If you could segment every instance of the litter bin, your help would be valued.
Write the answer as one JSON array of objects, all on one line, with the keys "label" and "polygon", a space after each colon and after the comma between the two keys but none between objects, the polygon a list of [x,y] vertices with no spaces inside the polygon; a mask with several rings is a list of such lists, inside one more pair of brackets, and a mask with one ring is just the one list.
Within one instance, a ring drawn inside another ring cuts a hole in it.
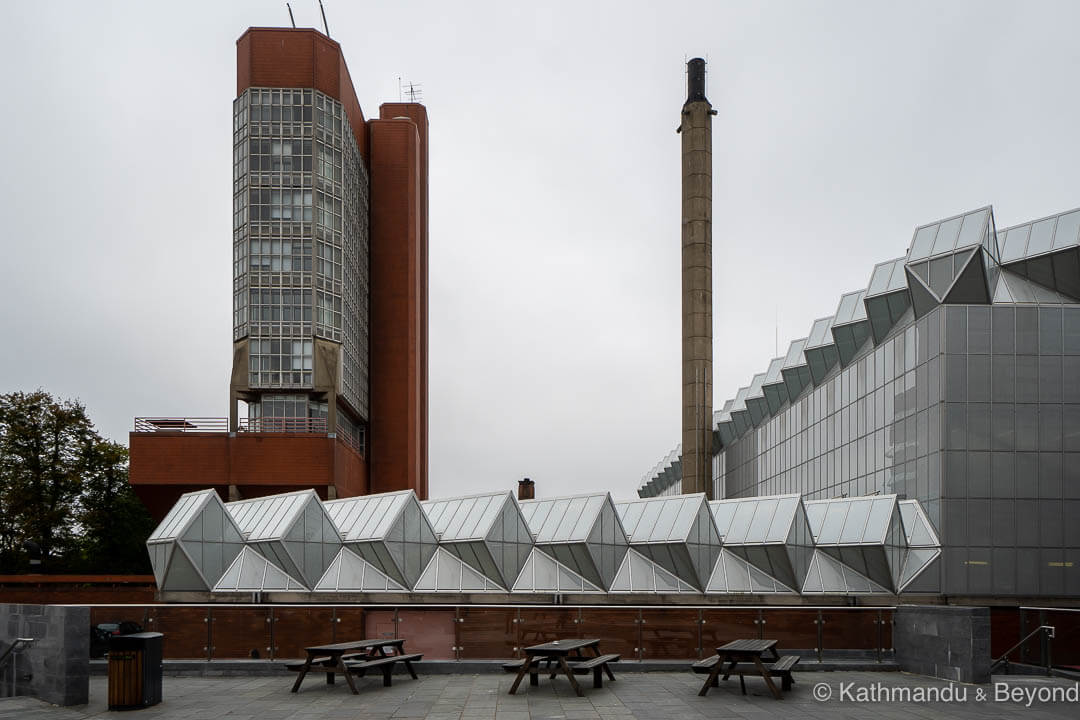
[{"label": "litter bin", "polygon": [[110,710],[126,710],[144,708],[160,703],[162,698],[162,633],[143,632],[132,634],[111,636],[109,644],[108,671],[108,706]]}]

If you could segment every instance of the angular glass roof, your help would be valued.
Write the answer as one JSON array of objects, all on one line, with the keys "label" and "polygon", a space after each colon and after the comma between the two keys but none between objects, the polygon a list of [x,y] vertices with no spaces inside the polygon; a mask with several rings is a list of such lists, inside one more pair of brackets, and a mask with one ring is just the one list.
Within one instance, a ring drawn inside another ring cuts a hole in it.
[{"label": "angular glass roof", "polygon": [[210,489],[183,494],[146,542],[158,587],[164,591],[210,591],[243,548],[244,538],[215,491]]},{"label": "angular glass roof", "polygon": [[940,548],[912,547],[905,552],[904,564],[899,583],[899,591],[903,591],[917,579],[941,554]]},{"label": "angular glass roof", "polygon": [[306,591],[303,585],[250,547],[244,547],[214,587],[212,592]]},{"label": "angular glass roof", "polygon": [[872,273],[871,280],[866,292],[866,297],[868,298],[895,292],[906,290],[906,279],[904,274],[905,256],[892,260],[883,262],[876,265]]},{"label": "angular glass roof", "polygon": [[420,577],[414,589],[417,592],[450,592],[454,593],[489,592],[505,592],[504,588],[445,549],[439,548]]},{"label": "angular glass roof", "polygon": [[795,400],[805,388],[811,381],[809,366],[805,357],[804,351],[808,338],[794,340],[790,345],[781,369],[781,374],[784,380],[789,399]]},{"label": "angular glass roof", "polygon": [[422,506],[437,535],[440,542],[465,541],[482,539],[487,536],[508,498],[513,502],[512,496],[507,492],[496,492],[455,498],[423,501]]},{"label": "angular glass roof", "polygon": [[833,342],[830,331],[833,323],[834,318],[831,316],[815,320],[813,325],[806,345],[803,351],[815,348],[833,344]]},{"label": "angular glass roof", "polygon": [[217,496],[216,490],[208,489],[183,494],[169,511],[161,522],[148,538],[148,542],[162,542],[179,538],[204,507],[210,500],[210,496]]},{"label": "angular glass roof", "polygon": [[808,501],[803,502],[816,545],[827,545],[885,543],[891,519],[896,507],[897,495],[883,495]]},{"label": "angular glass roof", "polygon": [[992,209],[988,206],[971,212],[917,228],[915,232],[907,258],[908,263],[942,254],[951,253],[960,249],[983,245],[986,241],[988,225]]},{"label": "angular glass roof", "polygon": [[706,594],[748,594],[771,593],[795,593],[795,591],[759,568],[724,548],[720,554],[706,587]]},{"label": "angular glass roof", "polygon": [[815,551],[811,560],[806,579],[802,589],[802,594],[842,594],[846,595],[883,594],[892,594],[889,590],[839,561],[825,552]]},{"label": "angular glass roof", "polygon": [[817,319],[813,325],[806,345],[804,349],[804,355],[808,363],[812,379],[815,384],[820,384],[826,377],[830,369],[839,359],[838,351],[831,331],[834,317]]},{"label": "angular glass roof", "polygon": [[840,302],[833,321],[833,327],[867,320],[867,316],[863,300],[866,294],[866,290],[859,290],[842,295]]},{"label": "angular glass roof", "polygon": [[1080,209],[1076,209],[1021,225],[1008,228],[999,232],[999,237],[1002,238],[1001,263],[1008,263],[1077,246],[1080,242]]},{"label": "angular glass roof", "polygon": [[303,490],[254,499],[237,501],[226,503],[226,507],[247,540],[251,542],[282,539],[311,502],[322,507],[315,490]]},{"label": "angular glass roof", "polygon": [[912,547],[940,547],[940,542],[932,525],[918,502],[914,500],[900,500],[898,504],[903,523],[907,546]]},{"label": "angular glass roof", "polygon": [[324,506],[345,542],[352,542],[385,538],[398,517],[415,494],[412,490],[354,497],[323,502]]},{"label": "angular glass roof", "polygon": [[769,413],[773,414],[777,413],[784,403],[788,401],[787,387],[783,378],[781,370],[784,363],[784,357],[779,357],[772,360],[766,373],[762,388],[768,407]]},{"label": "angular glass roof", "polygon": [[572,542],[587,542],[590,533],[605,503],[610,498],[607,493],[594,494],[548,499],[519,501],[522,513],[537,543]]},{"label": "angular glass roof", "polygon": [[625,532],[631,543],[657,543],[682,542],[686,540],[697,517],[698,511],[704,498],[704,494],[692,494],[643,499],[615,504]]},{"label": "angular glass roof", "polygon": [[323,576],[314,587],[314,592],[407,592],[406,588],[345,546],[332,562]]},{"label": "angular glass roof", "polygon": [[594,593],[605,592],[582,576],[539,549],[533,549],[513,587],[513,592],[551,592],[558,593],[575,592]]},{"label": "angular glass roof", "polygon": [[790,529],[799,506],[799,494],[764,496],[710,502],[709,506],[716,526],[724,545],[782,543],[787,542]]},{"label": "angular glass roof", "polygon": [[993,296],[993,304],[1077,304],[1077,300],[1031,281],[1011,270],[1002,268],[998,276]]},{"label": "angular glass roof", "polygon": [[659,565],[635,550],[631,548],[627,553],[612,584],[610,592],[643,593],[698,593],[696,589]]}]

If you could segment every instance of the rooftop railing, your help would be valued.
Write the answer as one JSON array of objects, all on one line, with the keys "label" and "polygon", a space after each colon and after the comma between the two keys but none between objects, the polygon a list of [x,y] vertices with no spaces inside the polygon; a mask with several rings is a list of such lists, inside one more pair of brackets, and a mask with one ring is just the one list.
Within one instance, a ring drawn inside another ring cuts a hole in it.
[{"label": "rooftop railing", "polygon": [[[229,419],[222,417],[135,417],[134,422],[134,431],[140,433],[229,433]],[[291,417],[265,417],[261,418],[240,418],[237,433],[330,434],[327,418]],[[339,430],[334,436],[362,456],[365,448],[348,433]]]},{"label": "rooftop railing", "polygon": [[228,418],[222,417],[135,417],[134,422],[134,432],[215,432],[224,433],[229,431],[229,423]]}]

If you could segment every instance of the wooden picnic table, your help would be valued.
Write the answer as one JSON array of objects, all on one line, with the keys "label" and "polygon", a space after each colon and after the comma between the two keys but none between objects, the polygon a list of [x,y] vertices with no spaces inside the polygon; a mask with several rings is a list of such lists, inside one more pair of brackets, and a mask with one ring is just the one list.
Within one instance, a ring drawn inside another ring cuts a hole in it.
[{"label": "wooden picnic table", "polygon": [[[611,681],[616,680],[608,664],[620,660],[619,655],[601,655],[599,648],[600,639],[594,638],[585,639],[572,638],[557,640],[524,648],[525,658],[520,661],[520,668],[509,692],[515,694],[524,676],[529,673],[531,685],[538,685],[539,664],[545,661],[550,672],[550,679],[554,679],[560,671],[565,674],[577,696],[585,695],[574,677],[575,672],[594,672],[594,687],[602,687],[602,672],[606,674]],[[512,663],[503,667],[513,668],[518,663]],[[582,654],[586,649],[590,652],[589,656]]]},{"label": "wooden picnic table", "polygon": [[[695,668],[711,668],[699,695],[705,696],[710,688],[718,685],[718,678],[722,672],[724,681],[732,674],[738,674],[743,694],[746,692],[744,676],[748,670],[745,665],[739,669],[739,663],[751,663],[755,670],[751,674],[760,674],[775,699],[781,699],[781,695],[772,679],[773,675],[785,674],[784,683],[785,690],[790,687],[790,668],[786,665],[794,665],[799,659],[795,656],[780,658],[777,649],[778,641],[773,639],[739,639],[716,648],[716,656],[695,664]],[[776,663],[772,668],[763,665],[762,658],[767,652],[771,660]],[[782,662],[786,664],[784,668],[776,667]]]},{"label": "wooden picnic table", "polygon": [[307,673],[312,670],[326,672],[326,684],[334,684],[335,673],[341,673],[345,678],[353,694],[359,693],[349,669],[344,662],[348,659],[372,659],[388,657],[386,649],[391,648],[394,655],[402,655],[404,639],[397,638],[354,641],[312,646],[304,648],[307,656],[303,663],[288,663],[286,667],[299,673],[291,692],[297,693]]}]

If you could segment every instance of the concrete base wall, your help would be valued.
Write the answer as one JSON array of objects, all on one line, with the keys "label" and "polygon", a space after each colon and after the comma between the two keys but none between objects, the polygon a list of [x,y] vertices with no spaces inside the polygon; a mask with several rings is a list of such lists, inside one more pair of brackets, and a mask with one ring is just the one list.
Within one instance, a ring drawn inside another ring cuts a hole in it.
[{"label": "concrete base wall", "polygon": [[89,663],[90,611],[89,607],[12,604],[0,604],[0,655],[6,650],[16,638],[34,638],[34,644],[18,652],[13,664],[10,660],[0,673],[5,692],[10,693],[11,673],[16,675],[16,695],[30,695],[55,705],[81,705],[89,702]]},{"label": "concrete base wall", "polygon": [[982,683],[990,681],[990,608],[979,607],[900,605],[894,612],[893,641],[896,659],[902,670],[958,682]]}]

